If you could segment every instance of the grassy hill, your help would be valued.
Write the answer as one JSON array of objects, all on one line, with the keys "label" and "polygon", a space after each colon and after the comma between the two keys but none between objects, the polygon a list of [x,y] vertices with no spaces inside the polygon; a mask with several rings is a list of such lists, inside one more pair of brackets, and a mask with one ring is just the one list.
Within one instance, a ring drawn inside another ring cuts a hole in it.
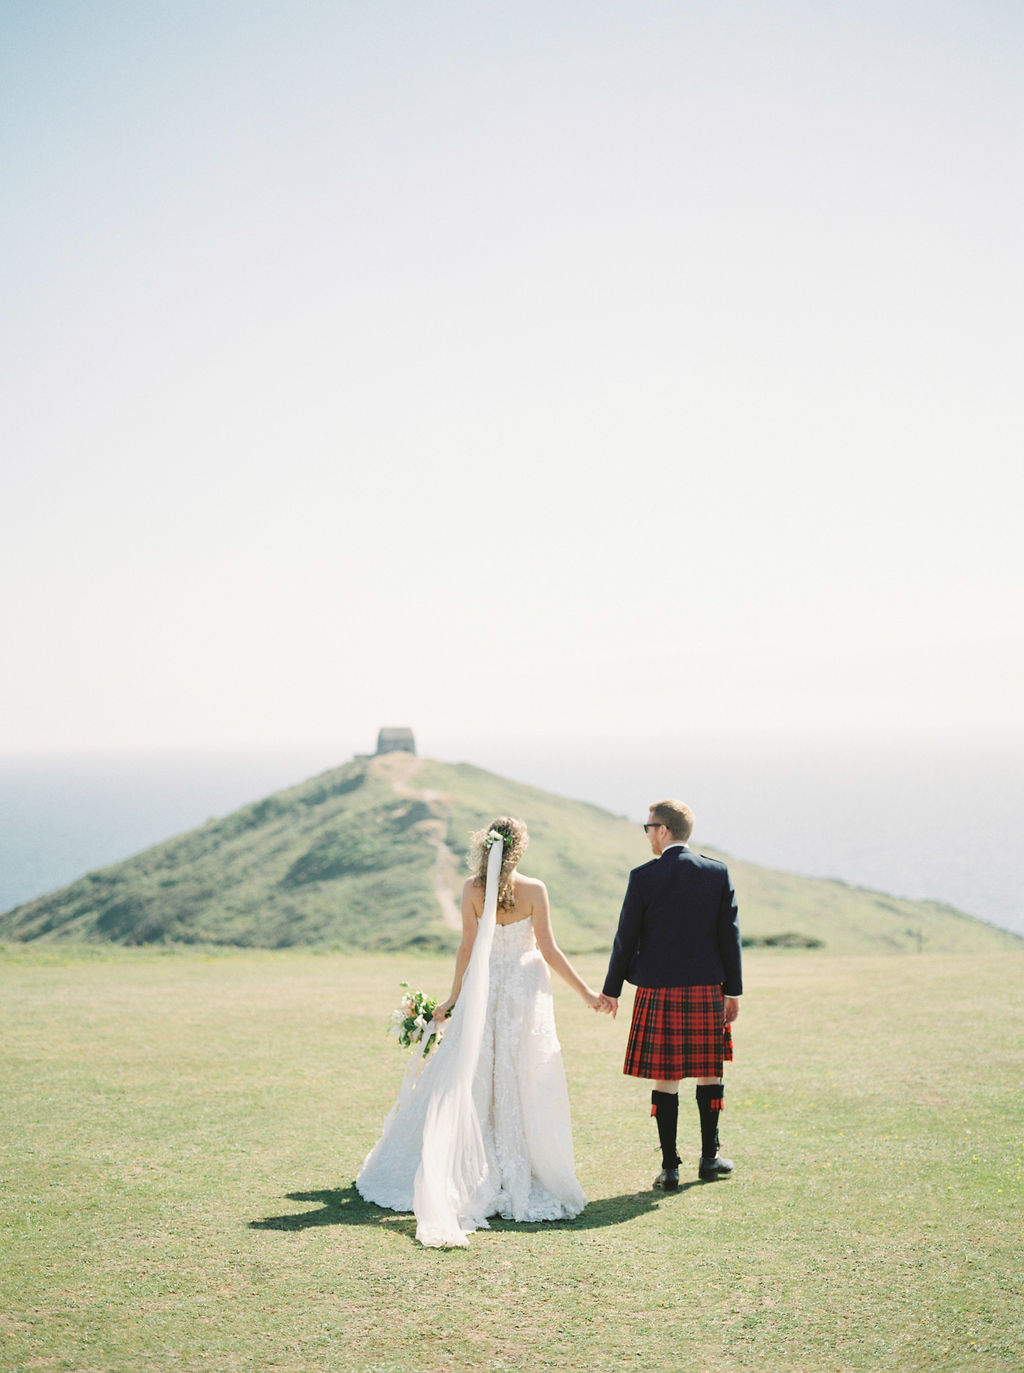
[{"label": "grassy hill", "polygon": [[[532,840],[524,871],[544,878],[551,894],[556,934],[569,953],[608,950],[628,871],[649,855],[638,825],[588,804],[558,797],[465,764],[451,765],[398,753],[358,759],[101,870],[0,916],[0,937],[20,941],[69,940],[137,945],[172,943],[281,947],[312,945],[353,951],[450,950],[457,942],[457,906],[469,833],[500,813],[518,814],[527,820]],[[1023,947],[1023,940],[939,903],[903,900],[841,882],[782,873],[728,857],[740,904],[744,938],[755,943],[785,943],[787,936],[840,953],[917,951],[964,953]]]}]

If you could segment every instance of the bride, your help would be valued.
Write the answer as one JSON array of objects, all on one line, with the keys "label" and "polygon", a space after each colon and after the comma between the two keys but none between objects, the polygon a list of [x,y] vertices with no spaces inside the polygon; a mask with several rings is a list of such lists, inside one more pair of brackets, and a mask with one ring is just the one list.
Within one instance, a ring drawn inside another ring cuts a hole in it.
[{"label": "bride", "polygon": [[465,1246],[469,1232],[486,1227],[488,1215],[523,1221],[568,1219],[580,1213],[587,1202],[575,1175],[566,1078],[555,1028],[549,968],[555,970],[596,1012],[609,1009],[607,1002],[578,975],[554,939],[545,884],[516,871],[529,841],[524,822],[503,816],[474,835],[462,900],[463,931],[450,996],[436,1008],[435,1020],[452,1019],[436,1053],[417,1076],[410,1071],[378,1141],[363,1164],[354,1184],[364,1199],[395,1211],[415,1211],[418,1240],[431,1247]]}]

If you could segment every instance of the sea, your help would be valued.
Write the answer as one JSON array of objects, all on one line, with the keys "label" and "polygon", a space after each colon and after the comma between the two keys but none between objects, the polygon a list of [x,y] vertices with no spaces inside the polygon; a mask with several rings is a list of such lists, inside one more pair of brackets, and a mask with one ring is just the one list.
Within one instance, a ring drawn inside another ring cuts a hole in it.
[{"label": "sea", "polygon": [[[764,736],[681,736],[594,740],[439,739],[421,750],[447,762],[467,762],[556,794],[589,802],[638,822],[637,863],[648,856],[640,826],[650,803],[671,795],[687,800],[698,818],[692,843],[788,872],[836,878],[899,896],[937,899],[998,926],[1024,934],[1024,866],[1020,828],[1024,810],[1024,737]],[[0,756],[0,912],[54,890],[82,875],[349,760],[355,752],[372,752],[372,742],[361,740],[258,750]]]}]

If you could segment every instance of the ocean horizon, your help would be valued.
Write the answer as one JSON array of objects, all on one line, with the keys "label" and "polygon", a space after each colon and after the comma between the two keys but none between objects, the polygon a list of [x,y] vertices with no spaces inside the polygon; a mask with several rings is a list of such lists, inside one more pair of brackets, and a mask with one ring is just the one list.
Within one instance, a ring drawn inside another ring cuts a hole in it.
[{"label": "ocean horizon", "polygon": [[[1024,863],[1016,830],[1024,804],[1024,748],[1019,740],[929,741],[786,739],[732,740],[680,739],[590,743],[564,742],[437,741],[423,753],[452,762],[464,761],[522,782],[641,821],[651,801],[674,794],[691,803],[697,816],[693,846],[708,845],[734,857],[803,875],[834,878],[898,896],[939,900],[1000,927],[1024,934]],[[319,744],[271,750],[202,751],[10,756],[0,758],[0,912],[58,889],[79,877],[349,760],[359,749]],[[648,853],[638,831],[637,863]]]}]

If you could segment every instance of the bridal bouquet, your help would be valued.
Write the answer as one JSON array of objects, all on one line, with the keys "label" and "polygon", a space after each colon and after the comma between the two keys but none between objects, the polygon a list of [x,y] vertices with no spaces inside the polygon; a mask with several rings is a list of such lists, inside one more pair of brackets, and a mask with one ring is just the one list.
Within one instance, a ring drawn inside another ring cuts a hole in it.
[{"label": "bridal bouquet", "polygon": [[441,1028],[433,1023],[433,1013],[438,1003],[437,999],[427,996],[423,991],[411,989],[408,983],[403,982],[399,985],[405,989],[405,994],[399,1007],[391,1013],[391,1025],[388,1033],[396,1035],[400,1046],[406,1048],[419,1044],[428,1029],[430,1033],[423,1051],[425,1056],[441,1037]]}]

